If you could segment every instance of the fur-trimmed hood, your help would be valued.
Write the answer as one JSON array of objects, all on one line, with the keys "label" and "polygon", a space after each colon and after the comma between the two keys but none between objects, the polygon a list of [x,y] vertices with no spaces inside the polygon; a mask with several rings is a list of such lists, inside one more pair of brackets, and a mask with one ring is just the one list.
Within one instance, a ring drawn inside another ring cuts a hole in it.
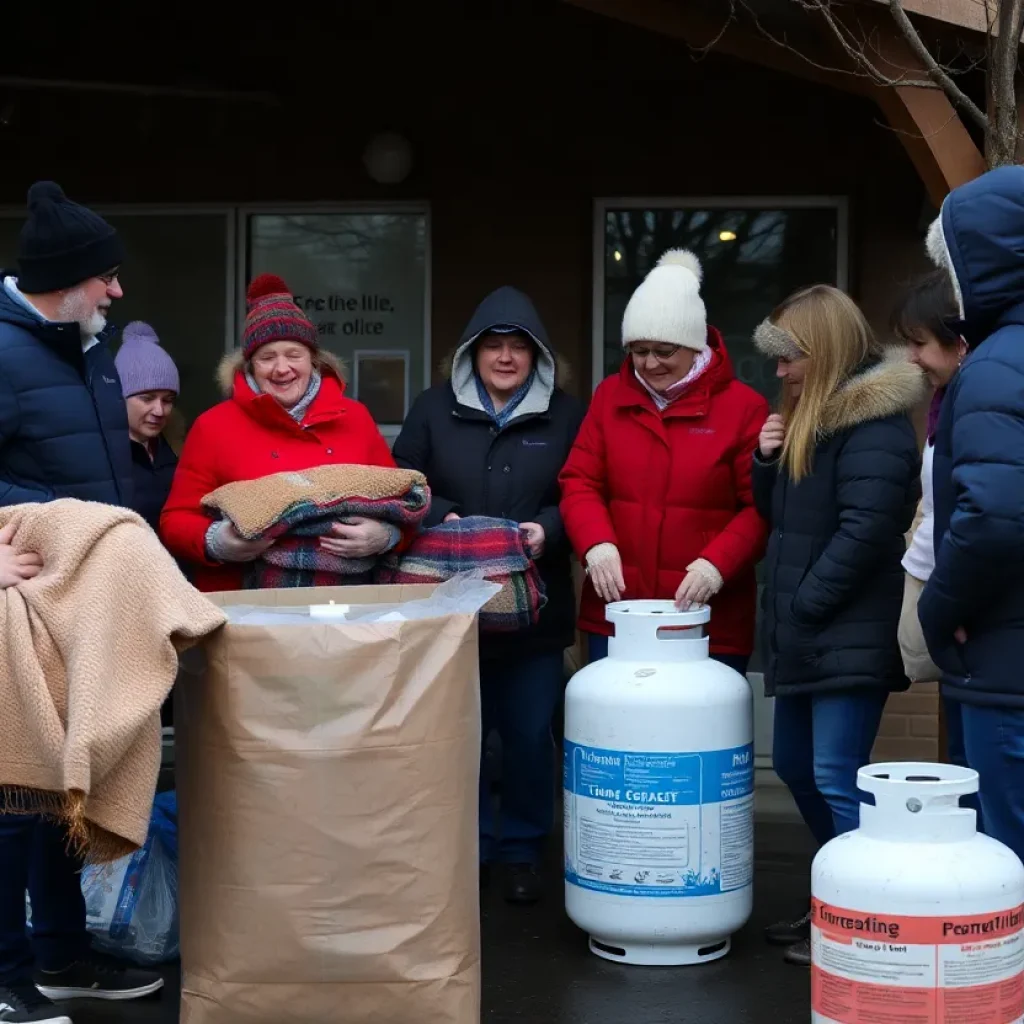
[{"label": "fur-trimmed hood", "polygon": [[821,430],[823,434],[832,434],[858,424],[912,411],[924,399],[926,392],[926,379],[922,370],[908,360],[906,351],[898,346],[886,349],[879,361],[857,372],[830,397],[823,411]]},{"label": "fur-trimmed hood", "polygon": [[945,199],[939,216],[930,227],[926,241],[928,255],[936,265],[950,274],[960,308],[963,335],[973,349],[1004,323],[1024,324],[1024,167],[1013,165],[994,169],[952,191]]},{"label": "fur-trimmed hood", "polygon": [[[226,398],[231,398],[234,391],[234,385],[237,374],[244,368],[245,360],[241,348],[226,354],[221,360],[216,371],[216,380],[222,394]],[[346,379],[344,362],[337,356],[320,348],[316,357],[319,361],[321,369],[333,374],[344,384]]]}]

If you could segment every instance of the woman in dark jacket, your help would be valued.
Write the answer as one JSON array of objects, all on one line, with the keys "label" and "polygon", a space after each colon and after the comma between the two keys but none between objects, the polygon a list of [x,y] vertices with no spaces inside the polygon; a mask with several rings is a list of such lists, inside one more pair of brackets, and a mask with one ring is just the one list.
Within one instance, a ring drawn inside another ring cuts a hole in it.
[{"label": "woman in dark jacket", "polygon": [[115,359],[127,408],[132,455],[133,489],[133,507],[154,530],[158,529],[160,514],[169,494],[178,459],[163,433],[170,423],[180,388],[179,373],[170,355],[163,349],[153,328],[142,321],[133,321],[124,328],[121,345]]},{"label": "woman in dark jacket", "polygon": [[583,419],[583,406],[556,386],[556,357],[535,308],[526,295],[506,285],[491,294],[477,308],[453,357],[450,381],[427,390],[416,400],[392,449],[397,465],[425,473],[433,496],[426,527],[457,517],[482,516],[518,521],[544,581],[548,600],[535,627],[525,632],[481,637],[481,678],[484,740],[495,729],[502,739],[502,822],[499,842],[486,773],[482,771],[480,816],[482,880],[491,861],[507,865],[506,899],[525,904],[540,898],[539,861],[554,819],[554,748],[550,727],[564,688],[563,655],[574,639],[575,606],[569,547],[560,515],[558,477]]},{"label": "woman in dark jacket", "polygon": [[[179,373],[171,356],[161,347],[157,334],[151,326],[141,321],[132,321],[122,331],[122,343],[114,359],[127,409],[132,460],[133,508],[156,532],[162,509],[167,500],[178,461],[177,455],[166,438],[165,432],[171,423],[180,389]],[[173,696],[169,696],[161,708],[162,726],[173,726]]]},{"label": "woman in dark jacket", "polygon": [[[764,568],[765,693],[776,696],[773,753],[775,771],[790,790],[814,838],[822,844],[859,825],[858,770],[868,762],[888,693],[908,688],[897,639],[905,579],[901,562],[919,494],[919,451],[909,412],[925,397],[924,374],[898,349],[881,359],[870,330],[855,302],[834,287],[815,286],[790,296],[757,330],[754,342],[763,354],[776,358],[783,387],[782,413],[766,422],[754,458],[753,483],[756,506],[772,527]],[[809,964],[809,924],[806,918],[769,927],[768,941],[789,946],[787,961]]]}]

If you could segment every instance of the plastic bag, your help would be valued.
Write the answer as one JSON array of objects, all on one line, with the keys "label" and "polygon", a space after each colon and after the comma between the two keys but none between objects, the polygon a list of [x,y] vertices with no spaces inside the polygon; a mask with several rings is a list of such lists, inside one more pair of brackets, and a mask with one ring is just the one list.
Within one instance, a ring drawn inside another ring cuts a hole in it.
[{"label": "plastic bag", "polygon": [[349,604],[340,603],[271,608],[240,604],[223,606],[230,624],[250,626],[293,625],[309,625],[311,621],[355,623],[365,624],[437,618],[455,614],[476,615],[501,589],[500,585],[486,580],[477,574],[466,573],[455,576],[436,587],[429,597],[397,603]]},{"label": "plastic bag", "polygon": [[133,854],[112,863],[86,866],[82,873],[82,889],[86,904],[87,924],[95,949],[145,965],[154,965],[177,959],[179,952],[177,837],[177,810],[174,792],[159,794],[155,800],[149,835],[145,846]]}]

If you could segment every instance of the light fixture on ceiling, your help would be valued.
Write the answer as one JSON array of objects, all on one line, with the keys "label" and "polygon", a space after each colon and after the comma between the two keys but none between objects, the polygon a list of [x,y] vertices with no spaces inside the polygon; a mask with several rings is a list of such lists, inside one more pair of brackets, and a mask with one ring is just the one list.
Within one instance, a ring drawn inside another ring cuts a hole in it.
[{"label": "light fixture on ceiling", "polygon": [[398,185],[407,178],[412,168],[412,147],[404,136],[394,132],[386,132],[376,135],[371,139],[363,153],[363,164],[371,179],[379,184],[388,185]]},{"label": "light fixture on ceiling", "polygon": [[719,233],[719,240],[722,242],[731,242],[737,239],[736,233],[730,230],[724,230]]}]

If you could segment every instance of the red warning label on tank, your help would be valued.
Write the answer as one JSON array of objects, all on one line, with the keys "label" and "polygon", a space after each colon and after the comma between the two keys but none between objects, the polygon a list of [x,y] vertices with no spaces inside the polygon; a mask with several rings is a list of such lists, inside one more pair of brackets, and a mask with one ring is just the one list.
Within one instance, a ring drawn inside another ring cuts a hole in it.
[{"label": "red warning label on tank", "polygon": [[844,908],[814,900],[812,904],[812,1019],[815,1024],[1024,1024],[1024,907],[1014,907],[986,914],[956,917],[891,915]]}]

